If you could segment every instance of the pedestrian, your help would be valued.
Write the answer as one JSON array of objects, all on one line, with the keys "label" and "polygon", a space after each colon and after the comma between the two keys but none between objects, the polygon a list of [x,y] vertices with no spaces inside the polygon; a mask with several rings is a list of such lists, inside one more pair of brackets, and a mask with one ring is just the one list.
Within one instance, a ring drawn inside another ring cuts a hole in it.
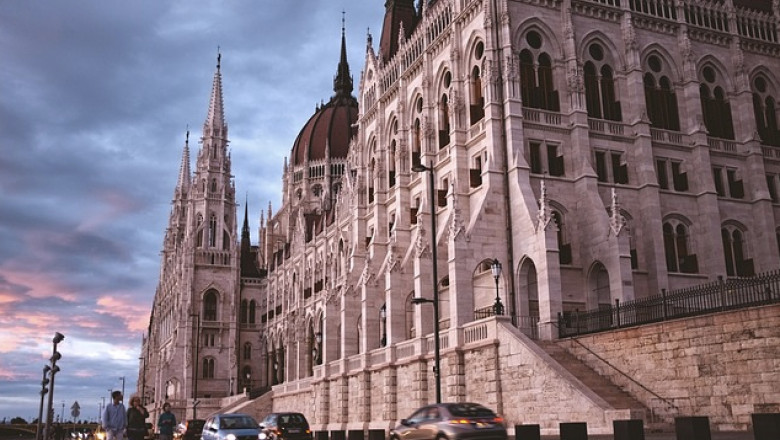
[{"label": "pedestrian", "polygon": [[107,405],[103,413],[101,423],[106,433],[106,440],[123,440],[127,425],[127,416],[123,402],[122,404],[123,396],[120,391],[113,391],[111,395],[113,402]]},{"label": "pedestrian", "polygon": [[144,440],[147,432],[146,422],[145,421],[149,416],[149,414],[145,407],[142,406],[141,399],[137,395],[130,398],[130,407],[127,411],[127,435],[129,440]]},{"label": "pedestrian", "polygon": [[159,433],[159,440],[172,440],[173,432],[174,428],[176,425],[176,418],[174,414],[170,411],[171,406],[167,401],[163,406],[163,413],[161,413],[158,419],[157,425]]}]

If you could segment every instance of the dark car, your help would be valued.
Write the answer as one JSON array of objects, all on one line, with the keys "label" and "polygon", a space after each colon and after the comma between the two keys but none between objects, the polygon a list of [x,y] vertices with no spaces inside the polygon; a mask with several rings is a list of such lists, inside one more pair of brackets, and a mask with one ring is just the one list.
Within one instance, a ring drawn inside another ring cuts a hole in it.
[{"label": "dark car", "polygon": [[312,439],[311,431],[308,422],[303,414],[294,412],[282,412],[278,413],[269,413],[260,424],[260,439],[277,440],[308,440]]},{"label": "dark car", "polygon": [[390,431],[390,439],[395,440],[415,439],[424,440],[433,440],[443,438],[450,440],[469,439],[492,440],[507,440],[507,433],[503,419],[491,410],[479,404],[473,403],[443,403],[423,407],[414,412],[408,419],[402,419],[399,425]]},{"label": "dark car", "polygon": [[202,432],[205,421],[204,419],[190,419],[180,423],[175,427],[173,435],[174,439],[179,440],[199,440]]}]

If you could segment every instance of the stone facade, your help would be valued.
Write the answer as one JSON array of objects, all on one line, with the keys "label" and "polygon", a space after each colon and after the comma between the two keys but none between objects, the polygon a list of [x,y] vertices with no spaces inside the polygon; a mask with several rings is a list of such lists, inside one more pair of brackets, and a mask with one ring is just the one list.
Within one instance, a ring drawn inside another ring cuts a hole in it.
[{"label": "stone facade", "polygon": [[[258,245],[251,245],[246,216],[239,244],[229,159],[226,153],[227,127],[221,119],[221,80],[218,69],[196,174],[190,175],[187,147],[165,243],[161,274],[139,384],[150,387],[156,404],[173,397],[191,413],[194,400],[224,397],[243,389],[273,392],[273,409],[299,409],[320,429],[385,428],[435,398],[433,368],[434,325],[440,329],[442,389],[444,400],[477,400],[501,412],[510,423],[538,421],[550,432],[559,420],[589,420],[598,432],[610,429],[611,419],[638,415],[608,403],[565,370],[527,336],[551,341],[573,311],[593,309],[725,277],[747,276],[779,267],[780,143],[777,120],[780,58],[777,30],[780,6],[755,10],[736,0],[712,3],[695,0],[568,0],[544,2],[509,0],[435,0],[415,9],[412,0],[386,1],[386,18],[378,53],[369,35],[355,113],[344,38],[333,98],[305,126],[284,166],[282,205],[261,215]],[[316,120],[326,116],[345,123],[346,131],[317,138]],[[498,308],[514,319],[490,317]],[[438,296],[438,324],[430,301]]]},{"label": "stone facade", "polygon": [[583,337],[561,342],[567,349],[600,373],[663,412],[679,416],[696,415],[707,416],[716,430],[745,430],[750,428],[751,413],[780,413],[780,305],[739,311],[720,313],[704,317],[685,319]]}]

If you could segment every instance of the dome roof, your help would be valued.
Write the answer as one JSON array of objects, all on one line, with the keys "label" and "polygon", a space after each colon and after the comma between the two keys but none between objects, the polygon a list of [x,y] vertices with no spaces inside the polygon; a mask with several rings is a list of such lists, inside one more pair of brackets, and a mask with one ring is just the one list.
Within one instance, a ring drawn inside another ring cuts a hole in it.
[{"label": "dome roof", "polygon": [[301,165],[307,161],[313,161],[325,159],[329,149],[330,158],[347,158],[349,143],[356,130],[353,126],[357,121],[358,113],[358,102],[351,94],[353,89],[353,81],[350,73],[346,55],[345,31],[342,25],[341,56],[336,77],[334,79],[334,94],[328,103],[318,108],[302,129],[296,139],[291,152],[291,162],[292,166]]},{"label": "dome roof", "polygon": [[349,143],[356,130],[353,126],[357,121],[358,113],[358,105],[356,100],[350,96],[351,99],[333,99],[325,105],[317,109],[315,113],[308,121],[298,135],[292,148],[291,157],[292,165],[300,165],[307,161],[313,161],[325,159],[328,147],[330,151],[330,158],[347,158]]}]

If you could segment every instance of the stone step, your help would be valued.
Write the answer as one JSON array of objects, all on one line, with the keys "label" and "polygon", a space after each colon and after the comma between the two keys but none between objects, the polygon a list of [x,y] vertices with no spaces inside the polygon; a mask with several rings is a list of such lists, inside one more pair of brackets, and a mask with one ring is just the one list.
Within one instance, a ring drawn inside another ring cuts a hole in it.
[{"label": "stone step", "polygon": [[599,374],[553,341],[537,341],[538,345],[560,365],[568,371],[579,380],[587,387],[616,409],[622,409],[647,410],[643,404],[624,391],[604,377]]}]

